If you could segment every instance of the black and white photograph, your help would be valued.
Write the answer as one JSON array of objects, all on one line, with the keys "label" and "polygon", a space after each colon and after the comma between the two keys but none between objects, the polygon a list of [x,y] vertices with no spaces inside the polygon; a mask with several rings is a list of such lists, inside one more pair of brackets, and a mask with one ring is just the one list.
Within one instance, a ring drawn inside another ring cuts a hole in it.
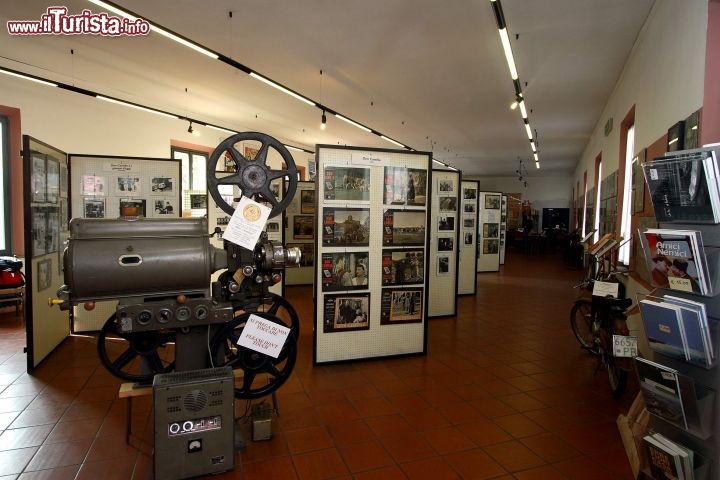
[{"label": "black and white photograph", "polygon": [[457,197],[439,197],[439,210],[442,211],[453,211],[453,212],[457,210]]},{"label": "black and white photograph", "polygon": [[499,225],[495,223],[483,223],[483,238],[498,238],[499,229]]},{"label": "black and white photograph", "polygon": [[423,319],[423,289],[419,288],[405,288],[401,289],[389,288],[382,289],[381,306],[381,325],[408,323],[420,323]]},{"label": "black and white photograph", "polygon": [[105,218],[106,205],[105,198],[100,198],[85,197],[83,200],[84,218]]},{"label": "black and white photograph", "polygon": [[476,197],[476,189],[472,188],[463,188],[463,199],[475,199]]},{"label": "black and white photograph", "polygon": [[32,190],[31,194],[33,203],[43,203],[47,201],[47,185],[46,162],[46,157],[43,155],[35,153],[32,158],[31,186]]},{"label": "black and white photograph", "polygon": [[52,253],[57,251],[60,247],[60,234],[59,211],[59,207],[46,207],[47,219],[46,244],[46,253]]},{"label": "black and white photograph", "polygon": [[190,205],[191,209],[207,209],[207,194],[190,194]]},{"label": "black and white photograph", "polygon": [[356,330],[365,330],[369,329],[370,297],[370,293],[357,293],[359,294],[337,295],[326,295],[324,298],[324,311],[323,332],[327,333]]},{"label": "black and white photograph", "polygon": [[424,283],[424,271],[425,267],[423,250],[414,249],[412,250],[383,250],[382,265],[382,285],[388,285],[420,284]]},{"label": "black and white photograph", "polygon": [[487,194],[485,197],[485,209],[500,209],[501,203],[501,196],[499,195],[493,195]]},{"label": "black and white photograph", "polygon": [[463,218],[463,227],[466,228],[470,228],[474,229],[475,225],[475,218],[471,217],[472,218]]},{"label": "black and white photograph", "polygon": [[47,253],[47,242],[48,230],[47,212],[45,208],[40,207],[32,209],[32,240],[33,250],[32,255],[35,257],[43,255]]},{"label": "black and white photograph", "polygon": [[499,239],[484,239],[483,242],[483,247],[482,254],[497,254],[499,249]]},{"label": "black and white photograph", "polygon": [[137,194],[141,193],[141,179],[138,177],[117,177],[117,192],[121,194]]},{"label": "black and white photograph", "polygon": [[60,191],[60,165],[58,160],[49,156],[47,158],[46,170],[47,174],[46,197],[46,202],[56,204],[59,197]]},{"label": "black and white photograph", "polygon": [[474,243],[474,233],[472,232],[466,232],[464,235],[464,244],[467,245],[473,245]]},{"label": "black and white photograph", "polygon": [[174,179],[169,177],[153,177],[151,180],[151,188],[152,192],[157,193],[173,193]]},{"label": "black and white photograph", "polygon": [[450,257],[446,255],[439,255],[437,258],[437,276],[449,275],[450,269]]},{"label": "black and white photograph", "polygon": [[354,201],[369,201],[370,197],[370,169],[362,167],[326,166],[324,171],[325,177],[325,189],[324,196],[325,200]]},{"label": "black and white photograph", "polygon": [[296,248],[300,249],[301,253],[300,263],[299,266],[302,267],[310,267],[314,266],[314,243],[287,243],[286,246],[288,248]]},{"label": "black and white photograph", "polygon": [[454,193],[455,190],[454,185],[455,185],[454,180],[450,179],[444,179],[440,178],[442,179],[438,179],[438,189],[439,193]]},{"label": "black and white photograph", "polygon": [[327,291],[366,289],[368,285],[368,271],[369,259],[368,252],[338,252],[328,253],[326,252],[322,254],[321,276],[322,290]]},{"label": "black and white photograph", "polygon": [[300,190],[301,210],[301,214],[315,214],[315,190]]},{"label": "black and white photograph", "polygon": [[454,251],[454,245],[455,237],[438,237],[437,250],[440,251]]},{"label": "black and white photograph", "polygon": [[279,224],[278,222],[270,221],[272,222],[267,222],[265,228],[266,232],[271,233],[275,233],[279,232]]},{"label": "black and white photograph", "polygon": [[427,171],[418,169],[408,169],[404,167],[385,167],[384,174],[384,204],[389,205],[423,206],[426,204],[427,192]]},{"label": "black and white photograph", "polygon": [[37,291],[39,292],[47,289],[51,287],[52,265],[52,258],[49,258],[38,261],[37,266]]},{"label": "black and white photograph", "polygon": [[368,208],[364,209],[342,208],[323,208],[323,225],[322,234],[323,244],[327,246],[367,246],[369,243],[370,227],[370,211]]},{"label": "black and white photograph", "polygon": [[426,211],[386,210],[383,215],[383,245],[387,245],[401,246],[406,245],[410,246],[425,245],[426,227]]},{"label": "black and white photograph", "polygon": [[60,189],[59,196],[62,198],[68,198],[68,187],[69,189],[68,180],[68,168],[64,161],[60,161],[60,173],[59,171],[60,179],[59,178],[60,185]]},{"label": "black and white photograph", "polygon": [[281,179],[274,179],[276,180],[272,180],[269,187],[271,192],[275,198],[275,199],[280,200],[281,198]]},{"label": "black and white photograph", "polygon": [[293,239],[301,239],[308,240],[314,238],[314,216],[298,215],[293,216]]},{"label": "black and white photograph", "polygon": [[474,203],[465,203],[463,207],[464,214],[465,213],[475,213],[476,209],[475,207],[476,207]]},{"label": "black and white photograph", "polygon": [[438,231],[455,231],[455,217],[448,215],[441,215],[438,219]]},{"label": "black and white photograph", "polygon": [[155,215],[175,215],[175,208],[171,199],[161,199],[159,200],[155,200]]},{"label": "black and white photograph", "polygon": [[146,217],[146,199],[122,198],[119,201],[119,217]]},{"label": "black and white photograph", "polygon": [[106,177],[102,176],[92,175],[82,175],[82,184],[81,191],[83,195],[97,196],[106,194]]}]

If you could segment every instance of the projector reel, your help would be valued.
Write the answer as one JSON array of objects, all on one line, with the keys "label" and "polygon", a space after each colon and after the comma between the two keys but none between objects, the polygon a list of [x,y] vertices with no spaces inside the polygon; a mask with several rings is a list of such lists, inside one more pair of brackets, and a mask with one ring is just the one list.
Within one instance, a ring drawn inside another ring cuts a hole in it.
[{"label": "projector reel", "polygon": [[[239,369],[243,371],[241,386],[235,386],[235,398],[248,400],[257,399],[274,392],[288,379],[296,363],[297,351],[296,345],[299,338],[299,319],[292,305],[279,295],[271,294],[270,298],[254,309],[237,309],[235,319],[223,325],[212,340],[211,349],[216,360],[216,367],[229,365],[235,370]],[[270,322],[290,328],[290,332],[277,358],[238,345],[239,339],[249,318],[252,313]]]},{"label": "projector reel", "polygon": [[[258,202],[268,204],[273,208],[269,217],[273,217],[285,210],[293,198],[296,191],[298,180],[298,173],[293,157],[283,144],[268,135],[257,132],[242,132],[227,138],[216,147],[209,159],[207,167],[207,176],[208,190],[215,202],[225,213],[232,215],[235,209],[233,205],[225,200],[217,188],[221,185],[230,185],[239,187],[242,196],[248,197]],[[237,144],[244,141],[256,141],[262,143],[254,158],[248,158],[238,150]],[[267,166],[268,155],[271,150],[275,150],[281,157],[285,165],[283,170],[272,170]],[[278,200],[272,192],[270,187],[273,180],[281,181],[286,178],[286,187],[282,200]],[[222,160],[223,171],[226,164],[226,154],[231,158],[233,172],[217,171],[218,162]],[[234,198],[232,203],[240,199]]]}]

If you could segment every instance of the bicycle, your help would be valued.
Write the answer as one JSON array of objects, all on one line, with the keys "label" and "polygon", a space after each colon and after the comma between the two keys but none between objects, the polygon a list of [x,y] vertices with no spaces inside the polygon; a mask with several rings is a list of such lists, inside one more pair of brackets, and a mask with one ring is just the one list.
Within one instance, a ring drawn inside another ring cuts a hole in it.
[{"label": "bicycle", "polygon": [[[619,397],[626,391],[628,375],[631,365],[631,357],[615,357],[613,347],[614,335],[629,336],[625,311],[632,303],[632,299],[593,295],[592,298],[580,298],[575,301],[571,309],[570,318],[571,328],[581,347],[597,357],[597,366],[594,375],[604,367],[607,372],[611,390],[615,398]],[[585,287],[591,289],[594,284],[594,280],[587,280]]]}]

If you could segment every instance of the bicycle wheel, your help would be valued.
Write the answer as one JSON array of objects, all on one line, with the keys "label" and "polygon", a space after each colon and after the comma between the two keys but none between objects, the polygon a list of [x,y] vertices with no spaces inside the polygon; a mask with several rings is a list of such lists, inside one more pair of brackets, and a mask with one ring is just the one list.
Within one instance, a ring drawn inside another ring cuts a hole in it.
[{"label": "bicycle wheel", "polygon": [[608,356],[605,363],[611,390],[614,396],[617,398],[623,395],[627,386],[628,372],[619,365],[612,356]]},{"label": "bicycle wheel", "polygon": [[571,328],[581,347],[590,351],[596,354],[596,346],[594,343],[594,338],[592,328],[592,305],[591,300],[582,298],[575,301],[570,313],[570,320]]}]

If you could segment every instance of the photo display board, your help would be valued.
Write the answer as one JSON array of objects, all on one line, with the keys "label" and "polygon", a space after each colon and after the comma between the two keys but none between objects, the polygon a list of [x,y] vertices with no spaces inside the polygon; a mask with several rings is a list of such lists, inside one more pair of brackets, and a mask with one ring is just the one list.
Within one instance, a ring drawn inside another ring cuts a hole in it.
[{"label": "photo display board", "polygon": [[506,235],[507,229],[508,203],[508,195],[502,195],[501,206],[500,234],[500,256],[499,261],[500,265],[504,265],[505,261],[505,257],[507,241]]},{"label": "photo display board", "polygon": [[286,285],[306,285],[313,284],[315,244],[315,215],[316,211],[315,182],[298,182],[297,191],[284,213],[286,217],[285,230],[286,248],[298,247],[301,251],[300,267],[286,267],[284,279]]},{"label": "photo display board", "polygon": [[380,150],[318,145],[316,151],[317,173],[317,207],[315,217],[319,230],[316,240],[315,265],[315,364],[422,353],[426,353],[427,315],[427,280],[430,267],[428,260],[429,228],[440,229],[440,224],[432,225],[429,220],[429,194],[432,188],[431,155],[426,152],[411,152],[404,150]]},{"label": "photo display board", "polygon": [[462,204],[460,200],[460,172],[441,170],[433,170],[431,217],[430,225],[437,228],[430,228],[430,269],[428,275],[428,317],[434,317],[456,315],[459,238],[459,233],[465,220],[462,211]]},{"label": "photo display board", "polygon": [[[166,159],[73,154],[69,156],[70,180],[70,207],[71,218],[109,218],[116,219],[122,217],[130,219],[139,217],[154,218],[178,218],[181,212],[181,165],[179,160]],[[73,319],[73,328],[75,332],[100,330],[111,315],[115,313],[117,302],[113,301],[98,302],[94,310],[88,311],[83,308],[74,308]]]},{"label": "photo display board", "polygon": [[477,232],[478,240],[478,249],[477,272],[482,272],[499,271],[500,259],[500,233],[501,215],[502,193],[498,192],[479,192],[479,211]]},{"label": "photo display board", "polygon": [[458,275],[458,282],[457,293],[460,295],[475,294],[477,283],[476,269],[477,257],[477,230],[479,183],[476,181],[462,180],[461,205],[461,214],[462,222],[460,226],[459,252]]}]

